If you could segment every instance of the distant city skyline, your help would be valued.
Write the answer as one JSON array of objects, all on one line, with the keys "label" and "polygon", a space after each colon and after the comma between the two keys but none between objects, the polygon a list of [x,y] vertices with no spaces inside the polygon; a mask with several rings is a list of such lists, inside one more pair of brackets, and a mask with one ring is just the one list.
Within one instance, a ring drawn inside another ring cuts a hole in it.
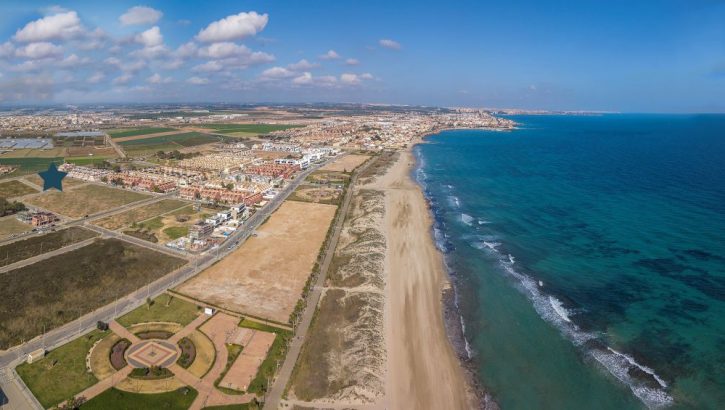
[{"label": "distant city skyline", "polygon": [[206,102],[248,103],[257,102],[343,102],[556,110],[590,110],[632,112],[725,112],[725,2],[715,1],[514,2],[353,1],[247,1],[223,2],[124,1],[110,2],[76,1],[45,2],[9,0],[0,5],[0,105],[39,104]]}]

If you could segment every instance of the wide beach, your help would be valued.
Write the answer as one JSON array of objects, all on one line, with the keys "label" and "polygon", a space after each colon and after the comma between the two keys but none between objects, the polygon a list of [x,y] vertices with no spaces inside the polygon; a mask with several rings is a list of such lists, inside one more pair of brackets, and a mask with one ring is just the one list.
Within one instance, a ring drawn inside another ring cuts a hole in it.
[{"label": "wide beach", "polygon": [[387,242],[385,269],[386,285],[385,330],[387,354],[386,399],[387,408],[439,409],[443,408],[460,409],[476,407],[476,397],[446,333],[443,314],[442,291],[449,284],[441,255],[435,246],[431,235],[432,221],[425,199],[420,188],[410,177],[415,160],[410,150],[405,150],[386,174],[374,183],[375,187],[385,192],[385,210],[384,231]]}]

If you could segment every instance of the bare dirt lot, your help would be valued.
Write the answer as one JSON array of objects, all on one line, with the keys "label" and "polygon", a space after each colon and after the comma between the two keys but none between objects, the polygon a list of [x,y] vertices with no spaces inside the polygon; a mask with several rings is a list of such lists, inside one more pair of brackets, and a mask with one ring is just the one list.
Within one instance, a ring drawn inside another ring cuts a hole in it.
[{"label": "bare dirt lot", "polygon": [[70,217],[76,218],[121,206],[147,198],[147,195],[135,192],[89,184],[68,191],[60,192],[54,190],[45,192],[32,197],[28,197],[23,201],[28,204],[36,206]]},{"label": "bare dirt lot", "polygon": [[336,210],[336,206],[293,201],[286,201],[259,230],[257,237],[252,237],[237,250],[221,261],[180,286],[177,291],[193,298],[237,312],[284,323],[288,322],[313,267]]},{"label": "bare dirt lot", "polygon": [[154,217],[185,206],[187,203],[179,200],[169,199],[165,199],[158,202],[132,209],[122,213],[108,216],[93,223],[107,229],[114,230]]},{"label": "bare dirt lot", "polygon": [[323,171],[351,172],[360,165],[366,161],[366,160],[371,157],[364,155],[351,154],[337,159],[333,162],[321,168],[320,170]]}]

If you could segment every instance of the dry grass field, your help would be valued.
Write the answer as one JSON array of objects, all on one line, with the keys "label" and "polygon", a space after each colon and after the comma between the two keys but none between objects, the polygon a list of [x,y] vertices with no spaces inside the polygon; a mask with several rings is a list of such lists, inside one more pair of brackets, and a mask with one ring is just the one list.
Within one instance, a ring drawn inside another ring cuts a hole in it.
[{"label": "dry grass field", "polygon": [[320,168],[321,171],[352,172],[356,168],[367,160],[371,156],[352,154],[350,154],[337,159],[333,162],[324,166],[325,167]]},{"label": "dry grass field", "polygon": [[0,197],[7,198],[12,198],[29,194],[38,192],[37,190],[19,181],[15,180],[11,180],[11,181],[0,183]]},{"label": "dry grass field", "polygon": [[3,273],[0,289],[0,350],[39,335],[43,329],[48,330],[55,328],[129,293],[185,264],[185,260],[164,254],[115,239],[99,239],[89,245],[22,267]]},{"label": "dry grass field", "polygon": [[98,220],[93,223],[107,229],[114,230],[158,216],[185,206],[187,203],[179,200],[165,199],[158,202],[132,209],[122,213],[109,216]]},{"label": "dry grass field", "polygon": [[[68,177],[65,177],[62,181],[63,186],[64,190],[84,184],[88,183],[82,180]],[[43,181],[41,177],[37,174],[30,174],[22,178],[32,183],[41,187],[41,189],[43,185]]]},{"label": "dry grass field", "polygon": [[129,230],[123,232],[134,236],[133,231],[143,232],[143,235],[138,236],[143,239],[158,243],[165,243],[188,234],[188,228],[196,222],[216,213],[216,211],[202,207],[200,211],[194,211],[192,205],[187,206],[131,225]]},{"label": "dry grass field", "polygon": [[288,321],[311,272],[336,210],[336,206],[293,201],[286,201],[258,231],[258,237],[252,237],[237,250],[219,262],[180,286],[177,291],[196,299],[234,311],[284,323]]},{"label": "dry grass field", "polygon": [[29,231],[33,228],[32,226],[19,221],[16,217],[11,215],[12,216],[8,216],[0,218],[0,240],[4,239],[14,234],[17,234]]},{"label": "dry grass field", "polygon": [[340,189],[322,186],[308,185],[300,185],[291,195],[288,199],[298,201],[337,205],[339,202],[342,190]]},{"label": "dry grass field", "polygon": [[89,184],[74,189],[69,191],[59,192],[54,190],[45,192],[25,199],[25,203],[46,209],[70,217],[76,218],[121,206],[147,198],[145,194],[102,186]]}]

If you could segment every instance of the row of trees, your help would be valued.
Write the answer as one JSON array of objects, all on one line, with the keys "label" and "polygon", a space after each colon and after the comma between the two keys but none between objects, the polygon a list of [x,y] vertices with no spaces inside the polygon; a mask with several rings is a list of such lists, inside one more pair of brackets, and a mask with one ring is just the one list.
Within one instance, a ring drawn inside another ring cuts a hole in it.
[{"label": "row of trees", "polygon": [[10,202],[5,198],[0,197],[0,216],[11,215],[23,211],[27,209],[23,203],[16,201]]}]

